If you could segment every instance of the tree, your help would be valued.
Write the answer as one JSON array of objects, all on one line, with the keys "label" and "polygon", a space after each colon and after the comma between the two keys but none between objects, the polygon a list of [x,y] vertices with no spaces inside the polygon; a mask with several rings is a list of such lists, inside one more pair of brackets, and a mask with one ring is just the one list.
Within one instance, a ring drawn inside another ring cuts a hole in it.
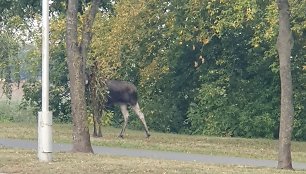
[{"label": "tree", "polygon": [[[266,12],[273,3],[267,2],[259,4],[256,0],[249,1],[241,0],[230,3],[223,1],[170,1],[148,0],[128,1],[119,1],[116,7],[116,19],[111,24],[112,29],[108,35],[111,41],[106,42],[114,45],[104,45],[110,48],[110,54],[113,58],[117,57],[124,68],[122,77],[134,80],[139,83],[143,106],[151,128],[161,131],[182,132],[191,125],[194,125],[190,133],[203,134],[211,133],[215,135],[230,136],[246,136],[250,137],[259,136],[272,137],[271,129],[278,123],[274,108],[276,101],[271,102],[271,98],[277,95],[274,91],[275,85],[270,83],[277,82],[278,76],[271,73],[270,64],[275,60],[263,55],[266,49],[270,48],[269,40],[262,35],[263,31],[271,38],[271,32],[265,32],[266,28],[274,18],[267,16]],[[199,93],[210,95],[213,91],[221,97],[204,97]],[[188,112],[189,105],[197,110],[196,112]],[[203,123],[204,119],[211,123],[209,131],[207,122]],[[208,108],[205,100],[212,104]]]},{"label": "tree", "polygon": [[18,53],[20,45],[19,44],[17,40],[11,34],[3,32],[4,33],[0,32],[0,75],[1,83],[0,81],[1,84],[3,79],[4,80],[3,85],[2,87],[5,95],[10,99],[12,94],[11,85],[12,82],[18,82],[20,79],[20,74],[15,72],[20,70],[20,62],[18,59]]},{"label": "tree", "polygon": [[[141,101],[150,128],[160,131],[183,132],[186,127],[188,132],[195,134],[226,136],[278,138],[279,134],[280,96],[279,62],[277,58],[276,43],[278,32],[278,11],[275,7],[276,1],[239,0],[234,2],[228,1],[184,1],[175,0],[171,1],[143,0],[118,1],[115,6],[115,16],[105,19],[110,22],[106,29],[103,25],[93,40],[95,48],[91,50],[96,56],[99,63],[100,72],[104,70],[106,66],[120,64],[116,70],[121,78],[133,81],[138,85],[141,96]],[[295,106],[295,115],[293,138],[301,140],[306,138],[305,113],[305,86],[306,82],[305,71],[301,68],[305,63],[304,55],[305,35],[305,15],[299,12],[306,9],[305,4],[298,1],[291,0],[292,16],[292,31],[296,39],[294,48],[292,52],[292,73],[294,84],[299,84],[294,88]],[[104,63],[109,59],[114,63]],[[106,23],[97,21],[98,25]]]},{"label": "tree", "polygon": [[291,148],[291,141],[293,126],[292,128],[293,122],[294,113],[293,100],[293,96],[292,81],[290,60],[291,54],[291,50],[293,46],[293,39],[290,27],[289,3],[288,0],[278,0],[279,20],[279,33],[277,43],[277,48],[279,56],[280,66],[281,91],[281,113],[279,135],[279,145],[278,164],[278,168],[285,169],[292,169]]},{"label": "tree", "polygon": [[[222,136],[245,137],[279,138],[280,100],[280,95],[279,61],[275,43],[278,35],[278,12],[275,1],[241,0],[232,1],[182,0],[126,0],[113,3],[103,0],[99,8],[102,12],[97,14],[92,31],[94,35],[90,45],[86,67],[92,78],[86,95],[88,104],[87,109],[95,113],[94,109],[100,108],[103,95],[94,96],[99,93],[104,93],[104,86],[103,79],[122,79],[132,81],[136,84],[139,90],[142,106],[150,129],[157,131]],[[54,1],[50,6],[51,13],[50,68],[50,106],[54,114],[56,121],[70,121],[70,96],[65,45],[64,41],[65,37],[66,1]],[[291,52],[291,68],[294,87],[294,117],[292,139],[299,140],[306,140],[306,121],[306,67],[306,55],[305,43],[306,39],[306,15],[300,11],[306,11],[306,3],[301,3],[297,0],[289,0],[291,13],[290,18],[291,28],[294,39],[294,47]],[[27,34],[28,32],[16,32],[16,28],[24,26],[19,24],[20,19],[30,24],[29,18],[33,15],[39,18],[39,2],[26,0],[14,1],[0,0],[1,25],[5,25],[1,32],[9,32],[9,38],[17,41],[24,37],[17,37],[19,33]],[[26,83],[37,83],[36,78],[40,71],[40,30],[36,33],[31,25],[31,40],[39,41],[31,45],[26,54],[18,52],[18,57],[23,55],[25,63],[21,63],[22,67],[31,73],[34,78]],[[30,84],[26,99],[40,105],[40,86]],[[83,23],[92,1],[78,0],[78,20]],[[115,126],[120,125],[121,113],[116,111],[103,117],[109,123]],[[131,117],[130,128],[142,128],[136,117]],[[9,59],[2,57],[16,65],[14,55]],[[82,31],[82,25],[78,25],[78,32]],[[3,61],[2,67],[7,65],[8,61]],[[24,50],[22,45],[16,50]],[[5,70],[15,70],[13,67]],[[12,75],[19,75],[12,71]],[[24,12],[18,10],[19,6]]]},{"label": "tree", "polygon": [[91,39],[91,31],[95,17],[96,13],[97,13],[100,1],[98,0],[93,0],[90,8],[87,12],[84,22],[82,30],[82,36],[80,41],[78,41],[78,29],[77,25],[78,19],[77,12],[78,14],[78,0],[68,0],[67,21],[67,29],[66,38],[67,56],[70,85],[71,107],[72,112],[73,124],[73,152],[93,152],[91,145],[89,131],[87,123],[86,107],[85,90],[85,70],[87,54],[87,48],[90,43]]},{"label": "tree", "polygon": [[[25,18],[29,17],[24,13],[25,7],[23,6],[26,1],[14,2],[10,1],[0,0],[0,44],[0,79],[5,80],[2,87],[5,95],[10,99],[12,90],[11,88],[13,83],[19,82],[20,80],[22,62],[21,61],[21,56],[20,52],[24,50],[22,48],[24,41],[25,36],[24,34],[27,29],[27,24],[26,20],[23,20],[23,16]],[[30,16],[32,11],[29,7],[28,11]]]}]

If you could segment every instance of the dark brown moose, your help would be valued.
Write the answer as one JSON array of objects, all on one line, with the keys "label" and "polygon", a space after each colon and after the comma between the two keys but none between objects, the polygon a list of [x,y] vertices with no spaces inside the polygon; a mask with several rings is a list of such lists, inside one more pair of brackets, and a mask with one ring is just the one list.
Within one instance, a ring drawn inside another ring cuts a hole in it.
[{"label": "dark brown moose", "polygon": [[[128,110],[128,106],[130,106],[141,121],[144,127],[147,139],[148,137],[149,139],[150,135],[145,119],[144,114],[142,113],[138,103],[137,89],[135,85],[131,83],[126,81],[114,80],[108,80],[107,82],[106,80],[107,94],[107,101],[104,108],[107,108],[111,106],[116,104],[119,105],[124,118],[124,121],[122,129],[119,135],[119,137],[123,138],[124,137],[124,133],[128,122],[129,114]],[[98,115],[94,116],[94,131],[93,135],[95,135],[102,136],[101,129],[101,115]],[[97,135],[97,131],[98,129],[98,133]]]}]

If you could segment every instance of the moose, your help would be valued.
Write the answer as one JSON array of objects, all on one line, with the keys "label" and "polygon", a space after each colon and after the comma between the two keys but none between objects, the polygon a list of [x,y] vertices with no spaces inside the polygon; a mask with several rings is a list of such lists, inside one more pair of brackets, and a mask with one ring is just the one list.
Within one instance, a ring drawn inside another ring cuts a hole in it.
[{"label": "moose", "polygon": [[[108,80],[106,81],[107,93],[107,100],[103,107],[101,108],[108,108],[116,104],[120,106],[120,109],[124,119],[124,121],[122,129],[119,135],[120,138],[123,138],[128,121],[129,116],[128,107],[130,106],[141,121],[143,125],[145,130],[146,136],[149,139],[150,135],[145,119],[144,115],[141,110],[138,102],[137,89],[135,85],[131,83],[126,81],[116,80]],[[96,136],[102,136],[101,129],[101,118],[102,114],[94,114],[94,130],[93,135]],[[98,134],[97,132],[98,129]]]}]

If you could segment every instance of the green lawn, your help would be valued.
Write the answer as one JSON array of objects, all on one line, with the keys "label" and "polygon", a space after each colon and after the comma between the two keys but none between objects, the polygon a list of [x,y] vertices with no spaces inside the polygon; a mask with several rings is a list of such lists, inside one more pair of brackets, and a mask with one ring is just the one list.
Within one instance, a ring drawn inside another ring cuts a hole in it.
[{"label": "green lawn", "polygon": [[116,173],[125,174],[142,174],[146,173],[155,174],[220,174],[275,174],[301,174],[306,172],[304,171],[290,171],[266,168],[254,168],[239,166],[210,165],[193,162],[185,162],[165,160],[157,160],[142,158],[121,157],[115,156],[98,155],[74,153],[54,153],[52,162],[48,163],[44,163],[37,161],[36,152],[27,150],[8,149],[0,147],[0,173],[29,173],[33,174],[50,173],[60,173],[71,174],[69,173],[80,174],[86,173],[95,174],[118,174]]},{"label": "green lawn", "polygon": [[[278,142],[276,140],[260,139],[227,138],[185,135],[169,134],[152,132],[150,139],[146,139],[145,136],[144,131],[139,131],[127,130],[125,139],[116,138],[120,130],[118,129],[107,127],[103,127],[104,138],[91,138],[92,144],[97,145],[116,147],[134,148],[155,150],[170,151],[193,153],[230,156],[243,157],[261,159],[266,159],[277,160],[277,147]],[[1,131],[0,132],[0,138],[7,138],[26,139],[37,140],[37,127],[35,124],[25,123],[16,123],[6,122],[2,123],[0,122]],[[72,126],[69,124],[53,124],[53,138],[55,143],[71,143],[72,136]],[[292,153],[293,161],[300,162],[306,162],[306,142],[293,142],[292,147]]]}]

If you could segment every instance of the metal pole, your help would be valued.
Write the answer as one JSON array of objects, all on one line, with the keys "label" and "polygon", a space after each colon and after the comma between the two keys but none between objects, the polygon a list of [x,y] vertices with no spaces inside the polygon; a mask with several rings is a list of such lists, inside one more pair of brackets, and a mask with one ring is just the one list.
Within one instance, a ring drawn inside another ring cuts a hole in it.
[{"label": "metal pole", "polygon": [[42,0],[42,111],[38,113],[38,157],[40,161],[44,162],[48,162],[52,161],[52,112],[49,111],[49,0]]}]

